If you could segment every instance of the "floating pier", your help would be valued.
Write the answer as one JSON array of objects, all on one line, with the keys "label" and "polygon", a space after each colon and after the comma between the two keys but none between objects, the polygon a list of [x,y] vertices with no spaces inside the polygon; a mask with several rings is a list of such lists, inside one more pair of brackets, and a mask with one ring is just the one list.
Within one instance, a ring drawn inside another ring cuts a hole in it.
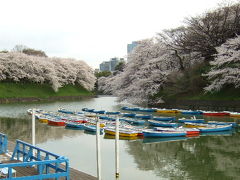
[{"label": "floating pier", "polygon": [[[97,178],[75,169],[69,167],[69,163],[67,158],[59,156],[47,151],[41,149],[19,140],[17,140],[16,143],[9,141],[7,142],[8,152],[1,152],[0,156],[1,160],[0,169],[6,169],[6,173],[5,177],[2,172],[0,179],[15,179],[32,179],[30,180],[39,179],[47,179],[51,180],[55,179],[62,180],[97,180]],[[2,147],[6,145],[6,142],[2,143],[4,139],[1,139],[0,146]]]}]

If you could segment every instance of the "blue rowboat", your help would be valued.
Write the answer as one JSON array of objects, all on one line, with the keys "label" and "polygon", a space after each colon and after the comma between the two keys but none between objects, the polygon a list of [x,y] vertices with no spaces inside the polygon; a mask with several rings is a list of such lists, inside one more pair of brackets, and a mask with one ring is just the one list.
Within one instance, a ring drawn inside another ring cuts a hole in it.
[{"label": "blue rowboat", "polygon": [[105,110],[94,110],[93,113],[100,114],[105,114]]},{"label": "blue rowboat", "polygon": [[162,121],[174,121],[177,119],[174,117],[166,117],[160,116],[162,117],[153,117],[153,120]]},{"label": "blue rowboat", "polygon": [[237,127],[239,125],[235,122],[224,122],[212,121],[208,121],[208,123],[206,124],[213,125],[230,125],[230,123],[233,127]]},{"label": "blue rowboat", "polygon": [[127,111],[139,111],[140,108],[136,107],[131,108],[133,107],[123,107],[120,109]]},{"label": "blue rowboat", "polygon": [[144,112],[156,112],[156,109],[146,108],[141,108],[137,111]]},{"label": "blue rowboat", "polygon": [[200,115],[204,113],[201,111],[181,111],[182,114],[193,115]]},{"label": "blue rowboat", "polygon": [[181,118],[183,119],[178,119],[178,122],[183,123],[187,122],[188,123],[204,123],[204,119],[189,119]]},{"label": "blue rowboat", "polygon": [[131,117],[133,118],[137,115],[135,113],[125,113],[121,115],[124,117]]},{"label": "blue rowboat", "polygon": [[[84,129],[85,131],[96,132],[96,126],[94,125],[85,125]],[[103,133],[103,129],[100,129],[100,133]]]},{"label": "blue rowboat", "polygon": [[199,132],[212,132],[227,131],[232,130],[232,126],[231,124],[229,125],[209,125],[205,127],[197,128],[201,131]]},{"label": "blue rowboat", "polygon": [[152,117],[152,115],[146,115],[142,114],[138,114],[134,117],[136,118],[145,119],[151,119]]},{"label": "blue rowboat", "polygon": [[106,116],[99,116],[99,119],[108,120],[113,121],[117,120],[115,118]]},{"label": "blue rowboat", "polygon": [[65,123],[65,127],[68,128],[78,129],[82,130],[85,129],[85,124],[75,123],[71,122],[67,122],[69,123]]},{"label": "blue rowboat", "polygon": [[171,132],[157,131],[150,129],[146,130],[143,130],[143,133],[144,137],[172,137],[185,136],[186,134],[186,132]]},{"label": "blue rowboat", "polygon": [[95,109],[82,108],[82,111],[89,112],[93,112],[94,110]]},{"label": "blue rowboat", "polygon": [[121,118],[118,120],[122,121],[129,122],[127,123],[138,125],[144,125],[145,121],[144,120],[130,119]]},{"label": "blue rowboat", "polygon": [[69,114],[75,114],[73,113],[75,112],[64,109],[60,109],[57,111],[62,113]]},{"label": "blue rowboat", "polygon": [[119,112],[106,112],[107,115],[118,115],[122,113]]},{"label": "blue rowboat", "polygon": [[178,123],[164,122],[157,121],[153,120],[150,120],[148,121],[151,126],[166,127],[178,127],[179,126]]}]

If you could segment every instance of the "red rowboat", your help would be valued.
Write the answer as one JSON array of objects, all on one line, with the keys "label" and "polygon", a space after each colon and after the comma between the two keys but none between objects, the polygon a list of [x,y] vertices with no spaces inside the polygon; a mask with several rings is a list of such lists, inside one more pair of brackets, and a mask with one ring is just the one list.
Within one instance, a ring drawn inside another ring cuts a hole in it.
[{"label": "red rowboat", "polygon": [[230,114],[231,113],[221,112],[204,112],[203,115],[210,116],[229,116]]},{"label": "red rowboat", "polygon": [[65,121],[53,120],[48,120],[48,125],[55,126],[65,126]]}]

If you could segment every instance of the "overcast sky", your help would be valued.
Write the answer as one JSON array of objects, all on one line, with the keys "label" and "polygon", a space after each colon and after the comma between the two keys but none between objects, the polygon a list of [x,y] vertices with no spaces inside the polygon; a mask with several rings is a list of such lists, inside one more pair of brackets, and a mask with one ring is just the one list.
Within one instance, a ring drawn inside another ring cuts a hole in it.
[{"label": "overcast sky", "polygon": [[127,44],[135,40],[139,40],[152,37],[157,33],[164,29],[174,28],[182,24],[184,17],[199,15],[210,9],[218,7],[218,4],[225,1],[219,0],[2,0],[0,14],[1,19],[0,26],[0,50],[10,50],[17,44],[25,45],[28,47],[45,51],[48,56],[67,57],[83,60],[89,64],[92,68],[97,68],[102,61],[108,60],[112,57],[126,57],[127,51]]}]

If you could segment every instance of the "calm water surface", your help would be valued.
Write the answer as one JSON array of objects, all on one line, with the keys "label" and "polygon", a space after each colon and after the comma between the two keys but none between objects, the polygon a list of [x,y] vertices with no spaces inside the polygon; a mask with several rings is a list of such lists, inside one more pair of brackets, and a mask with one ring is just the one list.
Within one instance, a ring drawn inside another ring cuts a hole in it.
[{"label": "calm water surface", "polygon": [[[120,180],[149,180],[172,179],[187,179],[198,180],[215,179],[217,180],[222,179],[226,180],[239,179],[240,175],[240,134],[236,128],[236,131],[213,134],[206,134],[198,137],[186,138],[185,137],[170,139],[165,138],[155,139],[120,140]],[[92,175],[96,176],[96,163],[95,136],[91,134],[87,134],[80,130],[65,129],[64,127],[54,127],[36,122],[36,145],[55,153],[66,156],[70,159],[70,166],[74,168]],[[80,110],[84,107],[114,111],[118,111],[123,104],[118,104],[115,97],[105,97],[101,97],[72,102],[64,102],[44,103],[32,104],[34,103],[0,105],[0,131],[8,135],[10,140],[20,139],[31,143],[31,118],[26,114],[26,110],[30,108],[39,108],[54,111],[61,107],[72,110]],[[107,136],[101,135],[102,167],[103,180],[114,180],[114,146],[115,148],[114,140]],[[208,120],[227,121],[233,121],[237,122],[240,120],[226,117],[222,118],[218,117],[203,117]]]}]

